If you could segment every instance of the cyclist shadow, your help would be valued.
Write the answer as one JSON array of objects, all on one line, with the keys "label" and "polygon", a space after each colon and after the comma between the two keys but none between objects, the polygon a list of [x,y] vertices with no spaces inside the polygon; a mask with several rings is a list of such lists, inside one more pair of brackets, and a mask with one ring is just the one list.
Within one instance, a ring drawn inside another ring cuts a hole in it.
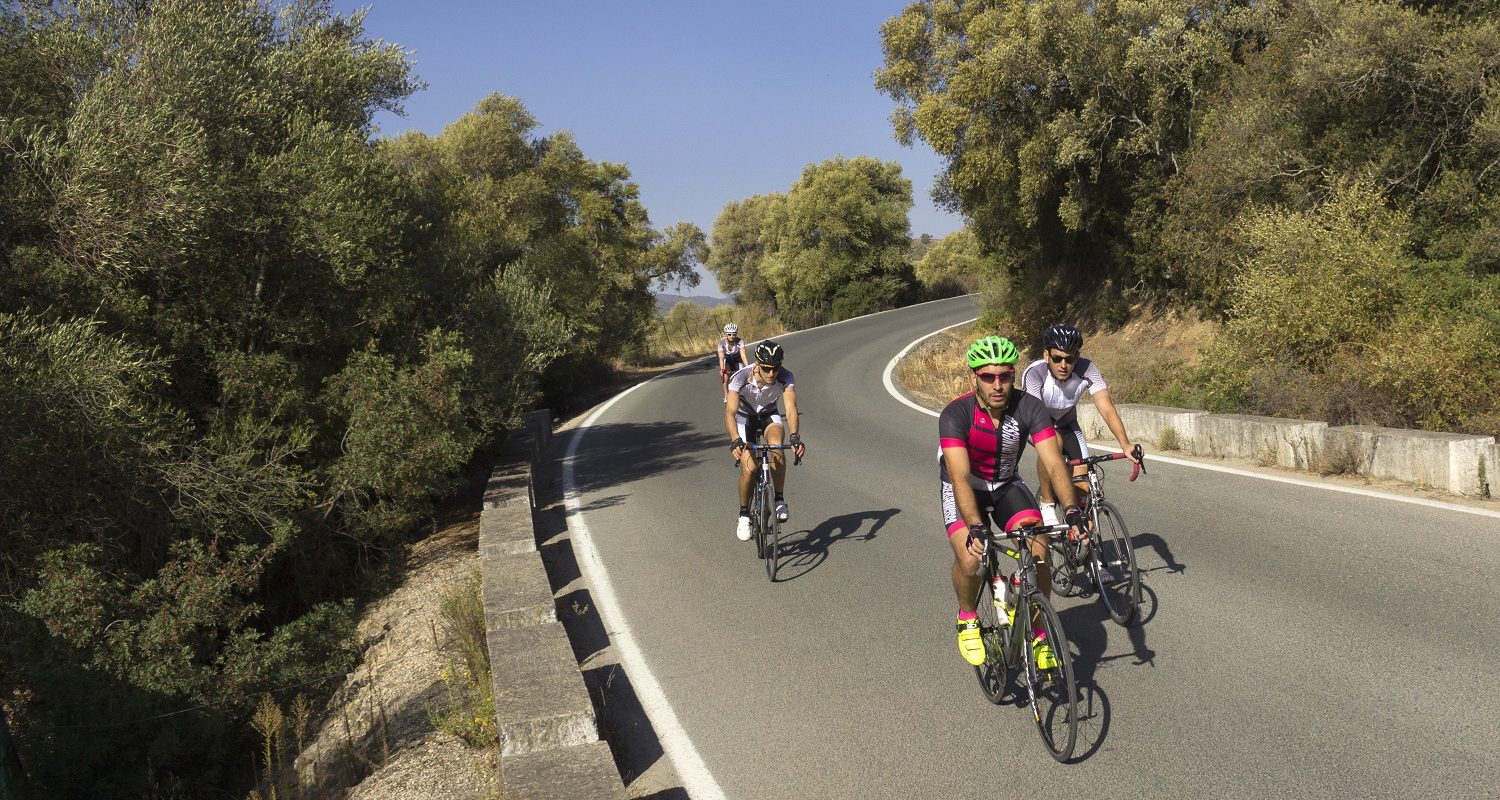
[{"label": "cyclist shadow", "polygon": [[[775,581],[782,582],[793,580],[815,569],[827,559],[829,549],[836,542],[857,536],[857,541],[868,541],[874,539],[879,531],[901,509],[892,508],[882,511],[857,512],[827,519],[810,530],[783,538]],[[866,522],[871,523],[861,535],[861,529],[866,527]]]},{"label": "cyclist shadow", "polygon": [[[1177,561],[1168,543],[1158,534],[1148,532],[1131,534],[1131,542],[1137,552],[1137,562],[1143,574],[1165,569],[1170,573],[1185,573],[1187,566]],[[1162,563],[1160,566],[1146,566],[1140,557],[1142,548],[1149,548]]]}]

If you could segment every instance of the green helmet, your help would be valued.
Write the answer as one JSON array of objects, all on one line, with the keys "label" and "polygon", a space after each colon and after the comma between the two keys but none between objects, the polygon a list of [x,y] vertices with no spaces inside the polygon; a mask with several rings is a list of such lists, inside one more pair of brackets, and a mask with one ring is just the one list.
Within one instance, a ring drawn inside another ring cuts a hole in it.
[{"label": "green helmet", "polygon": [[983,366],[992,365],[1011,365],[1016,363],[1019,358],[1019,352],[1013,343],[1005,338],[991,335],[977,340],[970,345],[966,353],[967,364],[972,371]]}]

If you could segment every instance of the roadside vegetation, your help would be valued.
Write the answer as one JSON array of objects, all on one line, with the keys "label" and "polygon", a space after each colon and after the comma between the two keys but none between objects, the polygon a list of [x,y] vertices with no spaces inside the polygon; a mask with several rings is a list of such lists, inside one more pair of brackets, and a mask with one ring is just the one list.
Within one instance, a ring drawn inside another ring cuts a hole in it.
[{"label": "roadside vegetation", "polygon": [[1197,312],[1220,329],[1196,368],[1164,378],[1139,399],[1208,408],[1494,435],[1500,427],[1500,203],[1500,3],[1312,0],[1276,4],[1179,1],[1146,4],[1001,1],[981,4],[914,2],[881,29],[885,60],[876,84],[896,102],[895,131],[904,142],[924,141],[947,160],[937,185],[941,201],[962,212],[992,269],[979,270],[987,326],[1015,333],[1028,344],[1048,321],[1071,320],[1090,330],[1115,330],[1142,308]]},{"label": "roadside vegetation", "polygon": [[[970,225],[940,240],[910,235],[911,183],[896,164],[858,155],[811,163],[788,189],[727,203],[707,235],[689,222],[654,227],[626,166],[589,159],[566,131],[544,135],[520,99],[494,93],[439,134],[375,138],[372,118],[422,87],[400,46],[366,39],[359,15],[336,15],[324,0],[0,2],[0,441],[0,705],[33,788],[44,797],[226,797],[279,786],[289,752],[358,655],[354,620],[361,605],[392,587],[412,539],[433,530],[433,503],[454,493],[465,465],[484,462],[528,410],[589,391],[600,370],[708,352],[729,320],[750,340],[959,292],[980,292],[984,327],[1036,348],[1035,333],[1055,319],[1134,338],[1116,353],[1098,351],[1123,400],[1489,434],[1500,428],[1500,0],[1408,3],[1371,0],[1218,3],[916,2],[883,25],[877,87],[894,100],[896,137],[930,146],[945,159],[937,197]],[[483,745],[482,667],[462,648],[452,662],[452,701],[433,720]],[[657,316],[651,290],[695,285],[702,264],[739,305],[705,310],[687,302]],[[1152,319],[1208,327],[1202,349],[1163,347]],[[931,364],[949,364],[935,339]]]},{"label": "roadside vegetation", "polygon": [[654,229],[624,166],[587,159],[567,133],[544,134],[519,100],[494,94],[439,134],[373,139],[372,114],[399,106],[418,85],[402,48],[364,38],[359,18],[333,14],[325,2],[0,3],[0,440],[0,702],[38,796],[106,798],[244,796],[259,776],[281,770],[286,734],[271,710],[293,708],[299,694],[315,709],[356,661],[355,609],[393,585],[411,539],[433,529],[433,501],[454,491],[464,465],[484,458],[528,410],[589,382],[599,365],[639,350],[654,321],[652,287],[693,283],[705,236],[690,224]]}]

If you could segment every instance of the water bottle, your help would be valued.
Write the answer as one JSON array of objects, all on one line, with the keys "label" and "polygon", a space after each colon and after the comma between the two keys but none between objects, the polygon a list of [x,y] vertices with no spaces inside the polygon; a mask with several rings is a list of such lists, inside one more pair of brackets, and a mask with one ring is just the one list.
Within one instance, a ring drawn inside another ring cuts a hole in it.
[{"label": "water bottle", "polygon": [[1012,622],[1014,614],[1016,596],[1018,592],[1019,580],[1019,574],[1014,574],[1008,578],[1003,575],[996,575],[993,579],[992,592],[997,612],[998,619],[1001,626],[1009,626]]}]

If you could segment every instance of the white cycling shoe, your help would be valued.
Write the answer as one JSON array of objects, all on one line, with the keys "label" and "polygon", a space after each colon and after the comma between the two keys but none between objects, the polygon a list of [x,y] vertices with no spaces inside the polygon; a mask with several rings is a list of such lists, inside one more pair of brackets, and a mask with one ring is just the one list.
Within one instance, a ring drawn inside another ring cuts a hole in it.
[{"label": "white cycling shoe", "polygon": [[778,500],[775,504],[775,514],[779,522],[786,522],[789,518],[789,508],[785,500]]},{"label": "white cycling shoe", "polygon": [[737,521],[736,532],[737,539],[741,541],[748,541],[751,537],[751,519],[747,516],[739,516]]}]

